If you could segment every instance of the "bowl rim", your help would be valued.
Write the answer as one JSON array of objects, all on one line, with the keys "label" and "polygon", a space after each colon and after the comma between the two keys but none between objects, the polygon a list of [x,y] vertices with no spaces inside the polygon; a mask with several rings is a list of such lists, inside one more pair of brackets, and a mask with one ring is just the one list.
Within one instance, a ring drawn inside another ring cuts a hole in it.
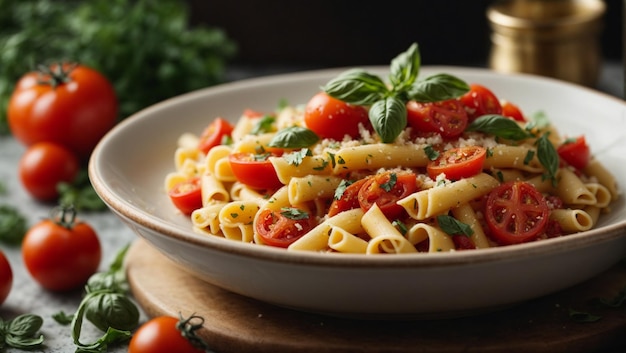
[{"label": "bowl rim", "polygon": [[[123,130],[150,117],[153,112],[170,105],[183,104],[187,101],[217,93],[223,94],[243,88],[280,84],[339,73],[353,67],[337,67],[293,72],[249,78],[200,89],[173,97],[144,108],[116,124],[101,140],[94,149],[88,164],[88,174],[95,191],[108,207],[119,216],[164,237],[168,237],[180,243],[186,243],[217,252],[221,252],[268,261],[312,266],[335,267],[416,268],[431,268],[506,261],[515,261],[530,257],[538,257],[572,251],[611,241],[626,234],[626,218],[605,226],[570,235],[527,243],[508,246],[441,253],[415,254],[395,254],[391,256],[376,256],[360,254],[340,254],[299,251],[289,251],[285,249],[239,242],[217,237],[202,236],[191,229],[183,230],[159,219],[120,198],[115,197],[115,192],[100,175],[100,156],[107,147],[107,143]],[[424,69],[447,72],[485,74],[523,78],[572,86],[620,103],[626,104],[617,98],[596,90],[548,77],[518,73],[500,73],[489,69],[476,67],[442,66],[423,66]],[[389,71],[387,66],[363,66],[362,69],[381,72]]]}]

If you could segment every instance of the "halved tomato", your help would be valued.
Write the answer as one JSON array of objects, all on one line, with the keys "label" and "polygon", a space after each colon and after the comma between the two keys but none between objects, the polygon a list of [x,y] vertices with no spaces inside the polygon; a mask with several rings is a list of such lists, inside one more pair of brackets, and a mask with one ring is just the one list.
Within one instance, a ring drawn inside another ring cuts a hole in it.
[{"label": "halved tomato", "polygon": [[427,166],[427,172],[431,179],[436,179],[438,175],[444,173],[447,179],[452,180],[457,180],[475,175],[482,171],[484,162],[486,158],[486,149],[479,146],[467,146],[465,147],[455,148],[444,151],[436,160],[430,162]]},{"label": "halved tomato", "polygon": [[241,152],[229,154],[229,160],[233,173],[238,181],[251,187],[257,189],[276,189],[283,186],[278,177],[273,165],[268,158],[274,155],[269,153],[259,154]]},{"label": "halved tomato", "polygon": [[374,204],[378,205],[382,212],[388,219],[393,220],[400,218],[405,212],[404,208],[396,202],[406,197],[418,190],[417,178],[414,173],[406,172],[401,172],[387,171],[369,178],[360,188],[358,194],[358,199],[360,207],[365,211],[369,210]]},{"label": "halved tomato", "polygon": [[210,123],[200,136],[200,140],[198,144],[198,149],[206,154],[212,148],[216,146],[221,144],[225,136],[229,136],[233,132],[234,127],[231,123],[226,120],[222,118],[218,117]]},{"label": "halved tomato", "polygon": [[192,213],[193,211],[202,207],[201,188],[201,179],[198,177],[192,177],[175,185],[168,193],[169,196],[173,204],[183,213],[188,215]]},{"label": "halved tomato", "polygon": [[460,136],[467,126],[468,122],[467,114],[462,104],[457,99],[452,99],[438,102],[420,103],[413,101],[409,101],[406,106],[407,110],[407,117],[408,125],[415,129],[417,133],[437,133],[446,138],[452,138]]},{"label": "halved tomato", "polygon": [[561,159],[565,161],[568,164],[578,169],[582,169],[586,167],[590,159],[590,149],[586,142],[585,136],[581,136],[574,139],[568,139],[561,145],[557,148],[557,152]]},{"label": "halved tomato", "polygon": [[255,230],[267,245],[286,248],[305,234],[314,227],[314,221],[310,215],[304,212],[294,209],[275,211],[268,209],[263,209],[257,216],[255,223]]},{"label": "halved tomato", "polygon": [[468,117],[470,122],[483,115],[490,114],[502,114],[502,107],[498,98],[491,90],[484,86],[477,84],[470,84],[470,90],[462,96],[459,99],[465,107],[468,114]]}]

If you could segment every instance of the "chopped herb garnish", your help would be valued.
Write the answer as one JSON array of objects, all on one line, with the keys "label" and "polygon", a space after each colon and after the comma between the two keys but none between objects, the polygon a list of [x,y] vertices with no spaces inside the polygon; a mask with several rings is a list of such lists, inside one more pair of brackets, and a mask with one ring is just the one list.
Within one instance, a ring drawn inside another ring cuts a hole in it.
[{"label": "chopped herb garnish", "polygon": [[301,149],[301,150],[286,154],[283,157],[288,163],[295,166],[299,166],[301,164],[305,157],[310,156],[312,156],[312,151],[307,148],[306,148]]},{"label": "chopped herb garnish", "polygon": [[389,192],[393,189],[397,182],[397,174],[395,173],[390,173],[388,181],[382,184],[380,184],[380,186],[384,191]]},{"label": "chopped herb garnish", "polygon": [[533,159],[535,155],[535,151],[533,150],[528,150],[528,151],[523,161],[524,165],[528,165]]},{"label": "chopped herb garnish", "polygon": [[474,234],[474,232],[471,227],[467,224],[461,222],[450,216],[446,215],[438,215],[437,220],[439,226],[444,232],[450,235],[459,235],[470,236]]},{"label": "chopped herb garnish", "polygon": [[300,220],[307,219],[310,217],[309,216],[308,212],[301,210],[297,208],[289,207],[284,207],[282,208],[281,209],[281,214],[287,218],[294,220]]},{"label": "chopped herb garnish", "polygon": [[423,149],[427,156],[429,160],[433,161],[437,159],[439,156],[439,152],[432,147],[432,145],[427,145]]},{"label": "chopped herb garnish", "polygon": [[273,131],[273,125],[275,121],[275,118],[267,115],[258,120],[251,130],[250,133],[254,135],[257,135]]}]

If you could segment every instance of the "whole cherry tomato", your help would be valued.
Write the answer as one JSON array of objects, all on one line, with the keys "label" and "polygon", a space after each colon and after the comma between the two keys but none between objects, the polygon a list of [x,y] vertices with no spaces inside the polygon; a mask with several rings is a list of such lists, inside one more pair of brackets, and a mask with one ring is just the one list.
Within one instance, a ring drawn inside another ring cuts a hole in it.
[{"label": "whole cherry tomato", "polygon": [[359,138],[359,123],[368,130],[371,126],[369,119],[368,112],[364,107],[350,104],[330,96],[324,92],[319,92],[310,99],[305,108],[304,118],[306,126],[320,137],[332,139],[340,141],[347,135],[353,138]]},{"label": "whole cherry tomato", "polygon": [[18,81],[10,99],[7,114],[8,123],[13,136],[28,146],[37,142],[46,141],[58,143],[70,149],[82,160],[86,160],[95,146],[107,131],[114,126],[118,113],[118,103],[114,89],[110,82],[99,72],[83,65],[67,64],[56,64],[49,67],[42,67],[40,72],[29,72]]},{"label": "whole cherry tomato", "polygon": [[[202,327],[203,319],[195,315],[187,319],[165,316],[157,316],[144,323],[134,334],[129,344],[128,353],[203,353],[209,351],[208,345],[199,337],[194,332]],[[192,323],[193,320],[201,320],[197,323]]]},{"label": "whole cherry tomato", "polygon": [[545,230],[549,219],[549,207],[543,195],[531,184],[521,181],[504,183],[490,192],[485,205],[485,219],[490,231],[491,236],[498,242],[504,245],[516,244],[534,240]]},{"label": "whole cherry tomato", "polygon": [[568,139],[561,145],[557,148],[557,152],[562,160],[568,164],[578,169],[582,169],[586,167],[590,159],[590,149],[588,145],[584,136],[580,136],[573,139]]},{"label": "whole cherry tomato", "polygon": [[467,146],[447,150],[440,154],[437,159],[428,163],[427,168],[427,172],[431,179],[436,179],[438,175],[444,173],[447,179],[452,180],[458,180],[478,174],[482,171],[484,162],[486,158],[486,149],[479,146]]},{"label": "whole cherry tomato", "polygon": [[19,161],[19,177],[22,184],[27,191],[35,198],[42,201],[51,201],[56,199],[59,195],[57,185],[62,182],[72,183],[78,174],[80,169],[80,164],[78,159],[71,151],[59,144],[48,142],[38,142],[29,147]]},{"label": "whole cherry tomato", "polygon": [[13,273],[12,268],[9,262],[4,253],[0,251],[0,304],[4,303],[8,296],[11,290],[13,282]]},{"label": "whole cherry tomato", "polygon": [[172,202],[183,214],[190,215],[193,211],[202,207],[202,198],[201,179],[198,177],[193,177],[175,185],[168,193],[169,196]]},{"label": "whole cherry tomato", "polygon": [[415,129],[418,134],[424,134],[437,133],[446,138],[452,138],[460,136],[465,129],[468,123],[468,119],[467,114],[463,106],[458,100],[452,99],[443,101],[426,103],[421,103],[414,101],[409,101],[406,106],[407,108],[407,119],[408,125]]},{"label": "whole cherry tomato", "polygon": [[527,121],[526,120],[520,108],[516,105],[510,102],[505,100],[506,101],[501,101],[502,113],[503,116],[509,117],[517,121],[523,122]]},{"label": "whole cherry tomato", "polygon": [[66,291],[81,288],[98,269],[101,258],[101,247],[99,239],[94,229],[88,224],[77,219],[73,208],[61,207],[52,210],[50,218],[40,221],[28,230],[22,242],[22,255],[24,263],[29,273],[42,287],[54,291]]}]

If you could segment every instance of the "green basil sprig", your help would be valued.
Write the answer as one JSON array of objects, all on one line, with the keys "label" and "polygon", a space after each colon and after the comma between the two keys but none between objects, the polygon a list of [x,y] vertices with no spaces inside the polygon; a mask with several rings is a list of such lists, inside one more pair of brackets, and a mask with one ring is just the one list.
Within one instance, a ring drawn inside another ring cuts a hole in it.
[{"label": "green basil sprig", "polygon": [[288,148],[304,148],[312,145],[319,141],[319,137],[311,130],[304,127],[296,126],[292,126],[287,128],[279,130],[268,144],[269,147]]},{"label": "green basil sprig", "polygon": [[532,137],[530,133],[521,128],[514,120],[500,115],[490,114],[486,115],[480,116],[467,126],[466,131],[473,131],[482,132],[502,138],[517,141]]},{"label": "green basil sprig", "polygon": [[369,113],[369,117],[374,129],[384,143],[392,143],[407,125],[406,103],[411,100],[422,102],[431,102],[457,98],[470,90],[468,84],[459,78],[446,74],[438,74],[430,76],[422,80],[418,80],[421,62],[421,57],[417,43],[413,43],[408,50],[400,54],[391,61],[389,79],[390,87],[382,79],[361,69],[352,69],[345,71],[329,81],[322,89],[330,96],[351,104],[371,106]]},{"label": "green basil sprig", "polygon": [[44,341],[44,336],[39,332],[43,324],[43,320],[40,316],[32,314],[23,314],[7,321],[0,319],[0,349],[6,346],[24,350],[32,350],[41,347]]}]

